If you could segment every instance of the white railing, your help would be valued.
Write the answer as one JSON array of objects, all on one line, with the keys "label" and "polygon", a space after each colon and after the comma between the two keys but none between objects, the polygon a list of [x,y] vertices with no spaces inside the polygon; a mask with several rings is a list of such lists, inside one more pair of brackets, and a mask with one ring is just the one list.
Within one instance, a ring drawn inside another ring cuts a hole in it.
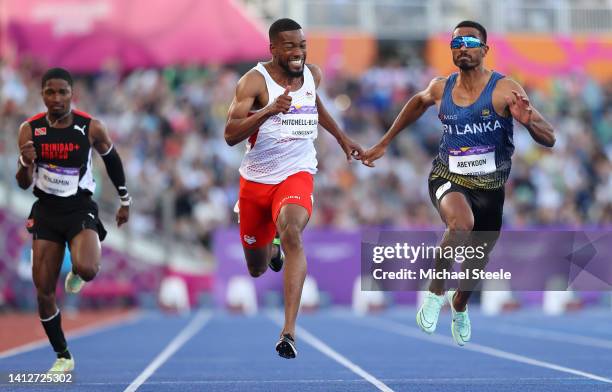
[{"label": "white railing", "polygon": [[612,0],[432,0],[241,0],[249,9],[268,22],[280,17],[291,17],[298,21],[306,28],[322,31],[365,31],[375,34],[378,38],[405,39],[420,39],[436,33],[449,31],[459,21],[469,19],[481,22],[489,31],[501,33],[510,32],[539,33],[539,32],[568,34],[581,33],[612,33]]}]

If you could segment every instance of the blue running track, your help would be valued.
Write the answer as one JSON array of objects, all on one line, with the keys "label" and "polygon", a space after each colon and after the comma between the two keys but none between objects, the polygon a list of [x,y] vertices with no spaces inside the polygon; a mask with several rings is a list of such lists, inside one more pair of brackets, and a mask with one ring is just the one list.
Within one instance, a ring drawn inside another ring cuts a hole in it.
[{"label": "blue running track", "polygon": [[54,359],[50,347],[45,346],[2,358],[0,353],[0,391],[250,391],[399,391],[494,392],[513,391],[566,392],[612,391],[612,311],[591,310],[558,317],[543,316],[540,312],[527,310],[495,317],[487,317],[472,311],[472,342],[463,348],[456,346],[450,336],[450,314],[442,313],[436,334],[429,336],[417,329],[414,319],[415,310],[410,308],[394,308],[378,315],[358,317],[344,309],[331,309],[300,316],[297,340],[299,354],[297,360],[286,360],[277,356],[274,347],[280,331],[279,322],[283,313],[265,311],[253,317],[203,311],[187,316],[170,316],[157,313],[142,313],[138,318],[68,340],[76,361],[73,383],[64,385],[12,384],[8,382],[8,373],[44,372]]}]

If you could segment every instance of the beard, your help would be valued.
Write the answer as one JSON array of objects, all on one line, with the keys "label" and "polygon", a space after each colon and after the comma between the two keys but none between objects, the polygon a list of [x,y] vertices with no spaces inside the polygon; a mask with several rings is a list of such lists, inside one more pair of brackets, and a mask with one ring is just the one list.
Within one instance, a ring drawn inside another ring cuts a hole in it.
[{"label": "beard", "polygon": [[283,69],[290,77],[294,78],[298,78],[303,76],[305,64],[305,59],[304,62],[300,71],[292,71],[289,66],[288,62],[280,63],[280,65]]},{"label": "beard", "polygon": [[458,65],[459,68],[464,71],[470,70],[476,68],[476,65],[470,64],[468,64],[462,63]]},{"label": "beard", "polygon": [[459,68],[464,71],[469,70],[476,68],[479,64],[478,62],[474,62],[472,58],[467,59],[469,58],[462,57],[462,58],[454,60],[454,64]]}]

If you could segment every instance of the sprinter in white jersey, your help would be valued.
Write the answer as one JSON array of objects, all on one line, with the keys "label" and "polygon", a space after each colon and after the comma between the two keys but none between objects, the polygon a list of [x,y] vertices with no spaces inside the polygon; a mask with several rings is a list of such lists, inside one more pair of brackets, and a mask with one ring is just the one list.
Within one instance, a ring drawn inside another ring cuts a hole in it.
[{"label": "sprinter in white jersey", "polygon": [[[258,65],[244,75],[238,83],[234,99],[229,110],[225,133],[226,142],[231,146],[247,139],[247,150],[240,168],[239,214],[240,234],[249,271],[254,278],[262,275],[269,267],[277,272],[282,266],[281,245],[284,252],[284,289],[285,321],[276,350],[282,358],[295,358],[297,351],[295,345],[295,326],[306,270],[306,260],[302,244],[302,233],[312,212],[313,175],[318,170],[314,144],[319,124],[335,137],[350,161],[353,157],[360,159],[362,149],[344,134],[326,110],[316,93],[322,75],[318,66],[306,64],[306,41],[300,25],[291,19],[279,19],[272,24],[269,31],[272,60]],[[280,237],[281,247],[272,243],[277,231]]]}]

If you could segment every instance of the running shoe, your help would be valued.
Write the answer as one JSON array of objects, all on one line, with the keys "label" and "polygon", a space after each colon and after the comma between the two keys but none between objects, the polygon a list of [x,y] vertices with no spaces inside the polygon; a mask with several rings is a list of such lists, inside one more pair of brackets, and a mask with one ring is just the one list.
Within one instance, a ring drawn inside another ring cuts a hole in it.
[{"label": "running shoe", "polygon": [[290,334],[284,334],[281,338],[277,343],[275,348],[279,356],[287,359],[291,359],[296,358],[297,354],[297,350],[295,345],[295,341]]},{"label": "running shoe", "polygon": [[461,312],[456,311],[453,305],[453,301],[455,290],[449,290],[447,293],[447,298],[451,306],[452,316],[452,322],[451,327],[452,335],[454,340],[459,346],[463,346],[470,340],[471,336],[471,324],[469,319],[467,305],[465,311]]},{"label": "running shoe", "polygon": [[281,246],[280,243],[280,238],[276,237],[272,242],[272,246],[277,248],[278,250],[277,255],[269,260],[269,268],[275,272],[279,272],[281,270],[284,263],[285,256]]},{"label": "running shoe", "polygon": [[65,373],[70,372],[74,370],[75,364],[74,357],[69,358],[71,359],[63,358],[57,358],[52,367],[49,369],[48,373]]},{"label": "running shoe", "polygon": [[65,291],[71,293],[78,293],[86,283],[81,277],[71,271],[67,274],[65,281]]},{"label": "running shoe", "polygon": [[444,305],[445,299],[444,295],[437,295],[429,291],[428,291],[421,306],[416,315],[416,320],[419,327],[426,333],[431,334],[435,331],[441,309]]}]

